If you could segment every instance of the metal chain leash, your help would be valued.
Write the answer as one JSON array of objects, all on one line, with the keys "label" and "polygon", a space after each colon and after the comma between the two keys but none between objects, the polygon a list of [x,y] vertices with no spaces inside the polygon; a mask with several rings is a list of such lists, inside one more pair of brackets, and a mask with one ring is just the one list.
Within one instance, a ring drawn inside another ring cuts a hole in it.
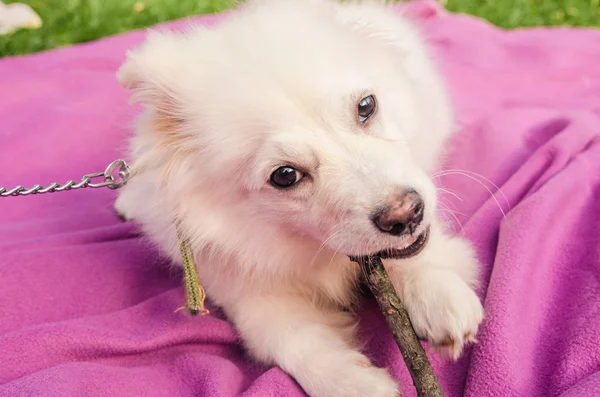
[{"label": "metal chain leash", "polygon": [[[106,187],[113,190],[118,189],[125,185],[131,176],[130,167],[123,159],[117,159],[109,164],[104,172],[100,172],[83,175],[81,181],[77,182],[70,180],[63,184],[53,182],[46,186],[37,184],[29,188],[19,185],[9,190],[0,186],[0,197],[20,196],[65,191],[84,188],[97,188]],[[102,177],[101,181],[95,182],[93,181]]]},{"label": "metal chain leash", "polygon": [[[84,188],[97,188],[106,187],[113,190],[118,189],[125,185],[131,177],[131,172],[130,167],[123,159],[117,159],[109,164],[104,172],[100,172],[84,175],[79,182],[70,180],[63,184],[54,182],[46,186],[37,184],[30,188],[26,188],[20,185],[9,190],[0,186],[0,197],[20,196],[65,191]],[[205,309],[204,302],[206,295],[204,289],[199,281],[194,256],[188,242],[181,234],[178,229],[178,235],[184,268],[186,291],[186,304],[188,311],[192,316],[209,314],[209,310]],[[101,181],[95,182],[93,181],[102,177]]]}]

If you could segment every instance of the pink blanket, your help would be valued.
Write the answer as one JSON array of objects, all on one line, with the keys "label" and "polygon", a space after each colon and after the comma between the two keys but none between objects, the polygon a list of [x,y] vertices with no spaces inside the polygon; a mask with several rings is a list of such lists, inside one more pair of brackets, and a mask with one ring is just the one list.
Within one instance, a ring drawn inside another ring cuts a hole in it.
[{"label": "pink blanket", "polygon": [[[461,132],[454,141],[449,162],[443,168],[466,170],[466,175],[449,174],[436,181],[462,198],[446,195],[446,205],[457,211],[456,230],[474,241],[485,271],[481,294],[487,314],[479,340],[456,364],[431,356],[447,396],[600,396],[600,139],[600,31],[568,29],[541,29],[504,32],[474,18],[450,15],[431,3],[414,3],[405,9],[423,28],[438,55],[456,101]],[[246,359],[235,332],[218,311],[208,317],[192,318],[174,310],[183,304],[181,274],[167,265],[132,225],[119,222],[111,208],[114,193],[105,189],[16,198],[0,198],[0,396],[304,396],[298,385],[280,369],[255,366]],[[114,76],[126,50],[142,40],[143,32],[135,32],[88,44],[0,62],[0,186],[66,181],[99,170],[121,153],[134,112]],[[398,379],[406,396],[415,395],[405,366],[373,302],[366,302],[360,322],[369,355]],[[199,19],[200,23],[215,22],[213,16]],[[482,176],[500,187],[502,194]],[[471,177],[481,180],[491,193]]]}]

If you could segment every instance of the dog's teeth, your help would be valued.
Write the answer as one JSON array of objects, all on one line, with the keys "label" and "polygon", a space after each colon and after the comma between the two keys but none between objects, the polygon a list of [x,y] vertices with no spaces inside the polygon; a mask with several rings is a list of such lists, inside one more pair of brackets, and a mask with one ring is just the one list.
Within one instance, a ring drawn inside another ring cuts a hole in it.
[{"label": "dog's teeth", "polygon": [[410,236],[407,240],[402,249],[406,248],[413,244],[413,243],[418,239],[413,236]]}]

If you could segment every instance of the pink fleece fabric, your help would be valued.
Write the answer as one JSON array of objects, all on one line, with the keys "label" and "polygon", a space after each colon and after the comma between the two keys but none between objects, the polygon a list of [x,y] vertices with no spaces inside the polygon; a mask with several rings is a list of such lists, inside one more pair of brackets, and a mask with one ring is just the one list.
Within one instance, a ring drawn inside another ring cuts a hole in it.
[{"label": "pink fleece fabric", "polygon": [[[562,28],[502,31],[472,17],[452,15],[430,2],[415,2],[401,9],[417,21],[432,44],[456,103],[460,133],[453,141],[445,170],[465,170],[467,175],[445,175],[435,180],[461,197],[462,201],[447,194],[444,203],[457,212],[456,231],[472,239],[483,266],[483,283],[480,293],[487,315],[476,345],[454,364],[430,355],[446,396],[564,396],[600,396],[600,121],[600,31]],[[171,268],[131,224],[120,223],[111,208],[115,193],[106,189],[0,199],[0,396],[235,396],[256,397],[305,395],[297,383],[277,367],[267,368],[252,364],[244,354],[235,331],[217,310],[207,317],[191,318],[176,310],[184,300],[180,271]],[[146,34],[138,31],[91,43],[30,56],[0,60],[0,186],[65,181],[98,170],[121,155],[135,110],[127,104],[128,95],[116,82],[115,73],[127,50],[140,42]],[[361,332],[369,357],[391,371],[406,396],[416,395],[403,361],[373,301],[366,301],[361,314]],[[196,18],[199,23],[215,23],[220,16]],[[468,176],[481,179],[484,187]]]}]

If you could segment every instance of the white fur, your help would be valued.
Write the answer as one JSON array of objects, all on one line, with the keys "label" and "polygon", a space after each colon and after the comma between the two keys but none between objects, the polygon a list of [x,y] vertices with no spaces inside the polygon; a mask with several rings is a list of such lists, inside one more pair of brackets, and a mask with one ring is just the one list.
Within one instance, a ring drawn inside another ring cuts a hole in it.
[{"label": "white fur", "polygon": [[[399,186],[415,187],[425,201],[425,217],[420,230],[430,224],[430,242],[422,253],[408,260],[388,260],[385,264],[417,330],[435,346],[445,347],[455,359],[466,342],[473,340],[483,315],[481,305],[473,290],[478,264],[468,243],[443,232],[435,216],[436,190],[429,178],[452,126],[451,112],[442,83],[414,27],[381,4],[298,0],[255,0],[243,6],[214,28],[193,27],[182,33],[152,32],[146,42],[132,52],[117,75],[122,84],[134,92],[133,100],[145,105],[130,146],[135,175],[121,191],[115,207],[121,214],[140,223],[148,236],[177,263],[180,259],[174,225],[177,219],[195,251],[200,278],[212,302],[222,307],[238,329],[251,355],[261,362],[277,364],[292,375],[312,397],[393,397],[398,387],[384,369],[374,368],[358,348],[354,339],[355,317],[342,309],[355,304],[359,269],[346,255],[362,255],[405,244],[405,239],[377,231],[370,216]],[[274,168],[291,164],[309,175],[291,190],[274,189],[268,182]],[[356,104],[364,94],[376,94],[379,110],[364,126],[356,121]]]}]

